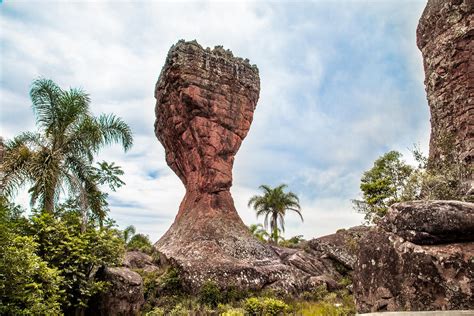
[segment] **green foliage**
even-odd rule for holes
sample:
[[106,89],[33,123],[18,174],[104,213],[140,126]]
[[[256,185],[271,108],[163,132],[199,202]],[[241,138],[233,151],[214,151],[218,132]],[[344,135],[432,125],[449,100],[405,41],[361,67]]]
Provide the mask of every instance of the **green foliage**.
[[0,311],[0,315],[60,315],[60,303],[64,296],[60,286],[63,280],[56,269],[52,268],[36,254],[38,246],[32,237],[22,235],[27,228],[27,220],[21,216],[21,209],[8,203],[5,199],[0,198]]
[[265,230],[262,224],[252,224],[249,226],[249,230],[252,234],[253,235],[261,241],[264,242],[267,240],[265,239],[269,237],[269,236],[268,232]]
[[244,303],[244,308],[247,314],[252,315],[283,315],[289,311],[291,307],[284,302],[280,300],[272,298],[257,298],[253,297],[247,299]]
[[223,316],[244,316],[245,314],[243,309],[237,308],[233,308],[221,313],[220,315]]
[[155,307],[154,309],[146,313],[145,312],[145,316],[164,316],[165,314],[165,313],[164,309],[159,307]]
[[177,304],[169,313],[170,316],[187,316],[191,314],[191,311],[186,308],[186,307],[181,304]]
[[365,214],[365,219],[369,222],[376,222],[384,216],[390,205],[397,202],[422,199],[427,200],[461,200],[470,199],[465,194],[467,190],[464,181],[469,176],[469,171],[463,162],[456,154],[452,137],[446,136],[439,137],[436,147],[444,154],[435,159],[427,159],[416,146],[412,151],[413,156],[418,163],[416,167],[406,164],[402,159],[402,155],[396,151],[391,151],[378,158],[371,169],[365,172],[361,180],[360,188],[363,194],[363,200],[352,200],[355,210]]
[[251,198],[248,203],[248,206],[254,208],[257,216],[264,216],[264,227],[266,228],[270,227],[270,238],[274,243],[278,243],[281,232],[284,232],[285,223],[284,218],[288,210],[296,212],[300,217],[302,221],[301,208],[299,202],[299,198],[292,192],[285,192],[284,190],[287,186],[283,184],[273,188],[266,185],[261,185],[259,188],[263,191],[263,195],[256,195]]
[[87,227],[86,231],[82,232],[79,225],[80,220],[74,217],[54,218],[50,213],[42,213],[32,217],[31,232],[38,243],[38,254],[52,267],[56,268],[64,279],[60,287],[65,291],[66,299],[63,305],[63,310],[73,310],[85,308],[91,296],[95,294],[106,290],[107,283],[93,279],[96,269],[102,266],[112,266],[120,263],[120,259],[123,253],[123,243],[116,231],[108,228],[97,229],[92,226]]
[[127,243],[129,242],[131,237],[136,233],[136,230],[134,226],[132,225],[128,225],[123,231],[123,238],[125,243]]
[[354,300],[347,290],[343,290],[335,292],[328,292],[325,286],[320,286],[311,293],[307,293],[305,301],[297,303],[293,308],[297,311],[296,315],[319,316],[324,316],[328,315],[333,316],[355,315],[355,307]]
[[305,241],[303,237],[303,235],[296,235],[298,236],[294,236],[289,239],[283,240],[279,242],[279,244],[280,246],[290,248],[294,248],[299,246],[301,242]]
[[201,304],[203,304],[207,305],[211,307],[217,307],[218,304],[222,302],[222,298],[221,291],[215,282],[213,282],[209,280],[210,281],[207,281],[201,286],[198,297]]
[[137,234],[132,236],[130,240],[127,244],[127,249],[132,250],[136,250],[144,252],[150,254],[153,252],[153,247],[150,240],[149,241],[149,237],[143,234]]
[[245,314],[243,309],[237,308],[239,309],[231,309],[220,314],[222,316],[244,316]]
[[174,268],[170,268],[166,273],[164,273],[160,279],[160,286],[164,294],[173,295],[177,295],[181,294],[183,289],[181,281],[178,270]]
[[414,156],[418,162],[420,171],[416,180],[421,188],[421,195],[423,199],[454,200],[465,200],[469,202],[474,202],[473,195],[465,195],[469,188],[466,181],[474,171],[471,166],[470,171],[455,149],[455,140],[453,135],[447,133],[436,136],[436,146],[441,155],[435,159],[426,159],[417,147],[412,151]]
[[246,299],[243,306],[244,306],[245,311],[250,315],[260,315],[262,311],[262,306],[261,302],[258,298],[254,297],[253,297]]
[[367,221],[374,222],[384,216],[389,206],[394,203],[401,201],[401,197],[408,179],[413,172],[413,168],[401,160],[402,155],[396,151],[390,151],[377,159],[372,168],[364,173],[361,182],[360,188],[363,194],[363,201],[354,201],[355,208],[364,213]]

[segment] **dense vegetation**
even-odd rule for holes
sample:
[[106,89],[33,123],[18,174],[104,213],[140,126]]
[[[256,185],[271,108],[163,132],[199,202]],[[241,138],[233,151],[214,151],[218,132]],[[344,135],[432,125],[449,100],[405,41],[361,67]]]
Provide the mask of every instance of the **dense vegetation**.
[[[132,146],[133,140],[131,131],[127,124],[113,114],[93,116],[89,110],[90,97],[80,89],[63,90],[51,80],[39,79],[33,82],[30,95],[38,129],[34,132],[25,132],[6,142],[1,169],[3,176],[0,204],[0,315],[34,315],[83,314],[91,297],[106,290],[108,284],[93,277],[101,266],[113,266],[120,263],[125,248],[121,234],[107,217],[108,208],[107,195],[101,187],[105,185],[114,190],[125,183],[119,177],[124,172],[113,163],[102,162],[94,165],[94,157],[103,146],[119,142],[126,151]],[[31,216],[25,217],[22,209],[9,202],[19,188],[28,185],[33,209]],[[61,193],[67,197],[61,204]]]

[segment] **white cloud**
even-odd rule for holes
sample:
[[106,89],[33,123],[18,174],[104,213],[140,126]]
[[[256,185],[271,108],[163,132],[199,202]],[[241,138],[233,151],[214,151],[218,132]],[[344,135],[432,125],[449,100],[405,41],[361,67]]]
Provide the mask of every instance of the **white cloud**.
[[[41,6],[6,1],[0,10],[1,70],[0,96],[2,136],[11,137],[23,130],[33,130],[34,123],[28,99],[30,81],[40,76],[50,77],[63,87],[82,87],[91,94],[93,113],[112,112],[122,117],[131,125],[135,135],[135,146],[125,155],[118,146],[105,149],[98,159],[114,161],[124,169],[126,186],[111,194],[112,215],[122,227],[132,224],[156,241],[172,222],[184,193],[183,185],[166,165],[163,148],[154,136],[154,86],[170,46],[179,39],[196,40],[203,46],[224,45],[238,56],[247,57],[260,68],[261,93],[251,130],[236,158],[232,191],[238,211],[246,223],[256,222],[253,212],[247,208],[247,200],[263,182],[274,185],[284,182],[301,197],[305,220],[304,224],[290,214],[287,221],[287,236],[302,234],[307,238],[332,232],[338,228],[359,224],[362,216],[351,209],[349,197],[357,197],[359,176],[377,156],[390,149],[404,150],[417,141],[426,149],[429,123],[426,102],[424,98],[421,57],[415,46],[414,33],[424,2],[407,2],[402,5],[397,1],[375,2],[302,2],[297,4],[280,2],[142,2],[138,5],[131,2],[42,2]],[[392,69],[404,65],[399,72]]]

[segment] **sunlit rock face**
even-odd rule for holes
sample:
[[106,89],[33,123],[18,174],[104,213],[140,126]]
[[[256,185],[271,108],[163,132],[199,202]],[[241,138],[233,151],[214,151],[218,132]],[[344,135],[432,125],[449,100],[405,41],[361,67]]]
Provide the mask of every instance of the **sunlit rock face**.
[[[467,182],[473,190],[474,143],[474,0],[429,0],[420,20],[417,31],[417,44],[422,53],[424,62],[426,91],[431,113],[430,159],[437,161],[447,154],[446,150],[453,146],[456,154],[471,170]],[[442,144],[447,137],[450,144]]]

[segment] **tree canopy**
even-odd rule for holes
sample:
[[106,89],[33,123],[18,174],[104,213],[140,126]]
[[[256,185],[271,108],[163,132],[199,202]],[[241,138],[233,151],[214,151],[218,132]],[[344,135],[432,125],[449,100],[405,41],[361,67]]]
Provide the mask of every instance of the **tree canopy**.
[[34,132],[25,132],[6,142],[2,170],[4,174],[4,194],[10,198],[18,189],[26,184],[30,184],[29,190],[32,206],[38,203],[42,209],[53,213],[61,192],[66,192],[77,198],[82,209],[90,209],[97,213],[104,212],[105,198],[99,188],[100,184],[108,183],[113,189],[123,184],[117,176],[122,174],[121,170],[113,164],[101,163],[98,169],[92,166],[94,155],[98,153],[101,148],[112,143],[120,143],[125,151],[131,148],[133,141],[132,131],[128,125],[120,118],[112,114],[104,114],[94,117],[90,111],[90,96],[81,89],[72,88],[64,90],[51,80],[45,79],[36,79],[32,84],[30,96],[38,130]]

